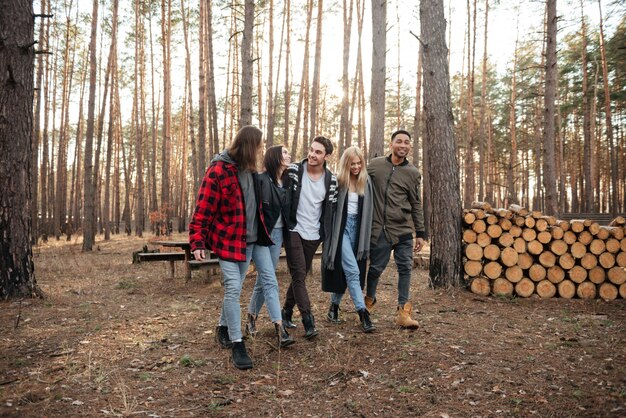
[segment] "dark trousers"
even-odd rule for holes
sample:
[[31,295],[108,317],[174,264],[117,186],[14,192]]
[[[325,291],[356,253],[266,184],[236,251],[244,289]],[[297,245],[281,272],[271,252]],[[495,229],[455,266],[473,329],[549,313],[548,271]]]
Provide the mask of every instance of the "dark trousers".
[[307,272],[310,271],[313,259],[321,240],[304,240],[297,232],[289,231],[284,242],[287,261],[290,272],[292,278],[291,283],[287,291],[284,305],[284,309],[288,311],[292,311],[296,303],[301,314],[310,313],[311,309],[310,301],[305,281]]

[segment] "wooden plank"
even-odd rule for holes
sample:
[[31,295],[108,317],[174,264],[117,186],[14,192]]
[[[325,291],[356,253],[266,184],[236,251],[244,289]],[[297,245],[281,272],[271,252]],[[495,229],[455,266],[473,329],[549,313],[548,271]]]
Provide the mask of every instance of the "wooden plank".
[[185,253],[181,252],[175,252],[163,253],[159,252],[157,253],[141,253],[137,254],[139,262],[162,261],[185,261]]

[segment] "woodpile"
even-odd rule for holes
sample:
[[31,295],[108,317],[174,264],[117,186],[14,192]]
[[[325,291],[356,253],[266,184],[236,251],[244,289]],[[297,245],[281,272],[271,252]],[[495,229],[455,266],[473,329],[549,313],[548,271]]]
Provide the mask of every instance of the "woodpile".
[[486,202],[474,202],[471,208],[463,211],[463,250],[465,278],[472,292],[482,295],[493,295],[528,297],[535,295],[544,298],[556,297],[589,299],[598,298],[609,300],[626,297],[626,220],[619,216],[607,226],[601,226],[592,220],[584,219],[566,221],[512,204],[508,209],[494,208]]

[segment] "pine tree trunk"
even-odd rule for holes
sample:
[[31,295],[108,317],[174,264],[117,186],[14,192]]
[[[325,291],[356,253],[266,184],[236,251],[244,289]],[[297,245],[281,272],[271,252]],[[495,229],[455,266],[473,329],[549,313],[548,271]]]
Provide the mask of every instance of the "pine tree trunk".
[[[44,119],[42,139],[42,160],[39,185],[40,189],[41,207],[40,233],[43,240],[46,241],[49,233],[48,200],[47,186],[48,178],[49,154],[49,139],[48,132],[50,108],[50,75],[51,71],[49,59],[49,55],[45,54],[45,79],[44,84],[45,88],[44,101]],[[46,39],[50,40],[50,23],[46,27]],[[47,13],[50,14],[51,7],[48,1]]]
[[321,50],[322,46],[323,0],[317,0],[318,8],[317,14],[315,50],[313,77],[311,92],[310,107],[310,119],[309,138],[312,139],[317,136],[317,123],[320,89]]
[[[149,170],[149,211],[154,212],[158,211],[157,181],[156,176],[157,146],[157,136],[159,113],[156,103],[157,97],[155,93],[155,70],[153,44],[152,21],[152,13],[148,13],[148,22],[150,53],[151,81],[150,80],[151,92],[151,128],[150,126],[151,136]],[[117,107],[118,111],[121,108]]]
[[588,212],[595,212],[594,198],[593,193],[593,181],[592,177],[594,161],[591,131],[588,79],[587,50],[587,43],[586,20],[584,13],[584,5],[582,0],[580,0],[581,16],[581,49],[582,96],[584,151],[583,167],[585,183],[585,188],[584,192],[585,198],[585,206],[584,210]]
[[103,218],[105,240],[109,240],[111,232],[111,217],[110,186],[112,157],[115,125],[114,122],[118,109],[116,108],[114,91],[116,90],[117,82],[117,32],[118,16],[119,0],[113,0],[112,12],[111,47],[110,51],[111,67],[110,71],[111,75],[110,105],[108,126],[105,171],[104,175],[105,179]]
[[[218,130],[218,116],[216,96],[214,60],[213,35],[212,12],[212,2],[209,0],[206,15],[206,33],[205,35],[207,48],[206,51],[207,78],[206,82],[207,88],[206,96],[208,124],[209,141],[211,156],[219,152],[220,148]],[[206,167],[200,166],[200,179],[202,179]]]
[[140,120],[140,102],[143,90],[142,78],[140,75],[140,66],[143,59],[142,48],[144,28],[142,22],[142,6],[138,0],[135,0],[135,20],[134,24],[135,34],[135,41],[134,48],[135,52],[134,67],[134,94],[133,98],[134,104],[134,126],[136,169],[137,204],[135,212],[135,234],[139,237],[143,237],[144,215],[144,204],[143,159],[143,132]]
[[420,142],[422,125],[422,89],[423,67],[423,59],[422,44],[419,42],[418,49],[418,60],[416,74],[416,85],[415,104],[416,102],[413,124],[413,163],[417,168],[420,157],[420,152],[422,147]]
[[84,208],[83,237],[83,251],[91,251],[94,244],[95,216],[95,186],[93,182],[93,148],[95,117],[95,102],[97,66],[96,50],[97,38],[98,16],[98,0],[93,0],[92,9],[92,19],[90,43],[89,88],[88,111],[84,163],[84,199],[85,203]]
[[[488,57],[487,52],[489,0],[485,0],[484,34],[483,54],[481,76],[481,93],[480,120],[479,147],[479,184],[478,199],[481,201],[485,199],[485,181],[490,181],[484,177],[486,177],[485,170],[485,163],[486,159],[484,154],[485,152],[484,146],[486,137],[486,126],[485,128],[486,109],[488,105],[486,92],[487,76],[487,61]],[[490,201],[494,201],[493,200],[490,196]]]
[[[37,67],[36,76],[34,122],[32,140],[32,160],[31,164],[32,170],[32,202],[31,209],[32,229],[31,244],[36,244],[39,236],[39,225],[40,225],[38,200],[39,201],[38,187],[39,181],[38,175],[39,159],[39,145],[41,141],[42,134],[41,127],[41,109],[43,86],[42,87],[43,76],[44,56],[47,54],[39,54],[37,58],[36,69]],[[44,36],[49,25],[49,19],[45,18],[41,18],[39,29],[38,45],[44,45]],[[47,0],[41,0],[40,9],[40,14],[44,16],[46,8]]]
[[545,208],[544,212],[548,215],[557,215],[559,211],[556,183],[555,158],[555,109],[557,66],[556,37],[557,31],[556,0],[547,0],[547,27],[546,40],[547,44],[546,51],[546,73],[544,97],[544,120],[543,143],[543,181],[545,193]]
[[[307,15],[304,48],[304,52],[302,72],[300,87],[300,91],[298,97],[298,105],[297,107],[291,151],[292,160],[298,161],[300,157],[298,150],[300,123],[303,111],[303,107],[305,99],[308,95],[309,54],[310,40],[310,29],[312,18],[313,2],[312,0],[308,0],[307,5]],[[303,132],[306,132],[307,125],[305,120]],[[302,141],[302,143],[306,142],[306,133]],[[306,115],[306,110],[304,112]]]
[[2,45],[0,49],[0,60],[4,69],[0,73],[0,105],[3,123],[0,123],[0,147],[0,261],[0,299],[43,296],[37,285],[35,276],[31,243],[32,239],[31,204],[32,170],[32,152],[34,81],[34,47],[30,42],[34,37],[34,23],[32,2],[22,0],[5,3],[0,14],[0,26],[3,30]]
[[198,107],[198,142],[197,157],[198,161],[195,176],[196,177],[195,188],[199,189],[203,176],[204,171],[207,167],[206,160],[206,135],[207,131],[206,126],[206,71],[205,69],[207,65],[206,60],[205,44],[204,37],[207,8],[207,2],[201,1],[200,3],[198,55],[198,92],[199,96]]
[[[163,95],[164,102],[163,109],[163,131],[162,150],[161,154],[162,160],[162,171],[161,176],[162,184],[161,199],[161,211],[165,218],[166,231],[165,232],[169,234],[167,225],[169,225],[171,199],[170,194],[170,158],[171,136],[171,104],[170,45],[171,23],[171,13],[170,0],[162,0],[161,10],[162,14],[161,26],[163,39],[162,45],[163,53],[163,84],[164,88]],[[138,177],[137,182],[141,181]]]
[[609,203],[609,209],[611,213],[615,215],[618,209],[618,196],[617,159],[614,141],[612,121],[612,114],[610,100],[610,92],[608,76],[608,69],[604,31],[603,14],[602,16],[601,0],[598,0],[599,13],[600,17],[600,45],[602,65],[602,71],[604,87],[604,103],[607,144],[609,148],[609,159],[611,191],[610,193],[611,199]]
[[[286,14],[285,21],[286,28],[285,57],[285,72],[284,95],[284,116],[283,143],[286,147],[289,142],[290,117],[291,97],[291,83],[290,79],[291,67],[291,15],[290,0],[286,0],[284,3],[284,9],[283,13]],[[292,155],[295,159],[295,156],[292,152]]]
[[384,129],[385,107],[386,63],[386,6],[387,2],[383,0],[372,0],[372,28],[373,36],[372,49],[371,86],[370,93],[371,101],[370,117],[371,115],[370,130],[370,140],[369,153],[370,157],[384,156],[385,127]]
[[[61,111],[58,148],[56,166],[57,164],[53,222],[53,229],[56,240],[59,240],[61,234],[66,231],[66,214],[65,207],[67,195],[66,179],[67,177],[67,157],[69,122],[69,105],[74,72],[73,70],[75,58],[75,45],[71,45],[71,41],[75,41],[75,36],[72,40],[71,35],[73,23],[72,23],[69,10],[66,10],[66,23],[65,40],[63,60],[62,95],[61,100]],[[69,8],[72,5],[65,5]],[[70,49],[72,54],[70,59]]]
[[[77,129],[75,140],[76,143],[75,162],[76,171],[72,186],[73,195],[70,199],[71,211],[68,221],[72,231],[77,231],[81,226],[81,211],[83,207],[83,172],[82,174],[83,156],[82,145],[83,141],[84,111],[84,94],[86,86],[87,70],[84,68],[81,72],[81,88],[79,102]],[[83,51],[81,62],[85,62],[86,55],[88,51]]]
[[515,186],[517,159],[516,119],[516,112],[515,110],[517,97],[516,86],[517,66],[518,52],[517,50],[519,33],[517,32],[515,44],[513,64],[511,86],[511,91],[509,107],[509,128],[511,144],[510,153],[507,169],[507,197],[508,203],[517,203],[517,194]]
[[351,139],[349,135],[351,122],[349,110],[349,66],[350,48],[353,11],[353,0],[343,0],[343,42],[342,65],[342,94],[339,139],[337,155],[342,155],[345,148],[351,145]]
[[443,0],[433,0],[420,3],[420,15],[421,37],[423,43],[424,87],[425,140],[428,144],[429,179],[432,192],[430,198],[433,208],[447,208],[447,210],[433,211],[431,226],[431,248],[430,281],[432,287],[459,286],[462,279],[462,268],[459,238],[461,234],[461,206],[460,185],[456,146],[454,139],[452,107],[450,96],[449,74],[445,36],[445,23]]
[[244,25],[243,36],[241,44],[241,100],[240,107],[239,128],[252,124],[252,102],[253,80],[253,63],[252,47],[255,12],[255,5],[253,0],[245,0],[244,15]]

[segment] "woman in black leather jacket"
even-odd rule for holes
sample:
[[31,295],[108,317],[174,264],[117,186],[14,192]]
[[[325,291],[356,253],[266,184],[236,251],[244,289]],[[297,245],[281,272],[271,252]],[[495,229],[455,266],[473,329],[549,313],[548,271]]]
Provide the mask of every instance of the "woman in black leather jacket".
[[[264,158],[264,172],[258,175],[258,185],[260,189],[264,217],[267,229],[274,244],[270,248],[271,259],[275,270],[278,263],[283,240],[284,214],[288,213],[288,207],[286,195],[286,189],[283,185],[283,172],[291,162],[291,157],[287,148],[281,144],[269,148],[266,152]],[[282,324],[281,307],[279,298],[278,283],[275,277],[273,281],[263,279],[258,274],[255,284],[248,309],[246,330],[249,335],[255,336],[257,332],[256,323],[261,308],[265,302],[271,320],[275,325],[280,336],[279,343],[282,348],[295,342]]]

